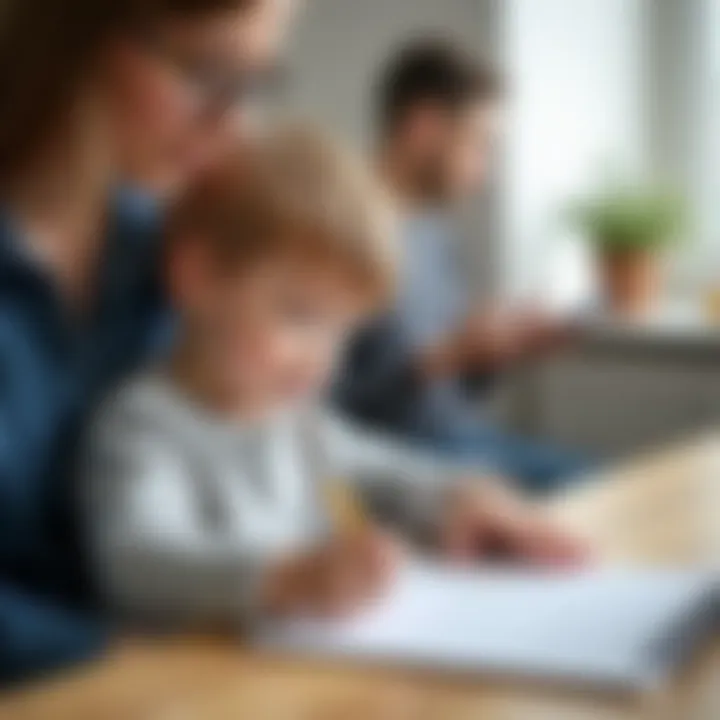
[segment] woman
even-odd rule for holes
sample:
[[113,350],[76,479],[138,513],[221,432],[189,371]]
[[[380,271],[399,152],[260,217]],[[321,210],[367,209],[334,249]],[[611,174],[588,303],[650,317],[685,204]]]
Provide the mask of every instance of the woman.
[[99,396],[159,347],[166,315],[155,282],[156,234],[152,204],[131,193],[117,191],[121,177],[156,191],[170,192],[209,157],[251,92],[278,44],[289,13],[288,0],[12,0],[4,5],[0,49],[0,681],[21,678],[86,656],[102,645],[102,633],[79,607],[83,593],[64,481],[79,426]]

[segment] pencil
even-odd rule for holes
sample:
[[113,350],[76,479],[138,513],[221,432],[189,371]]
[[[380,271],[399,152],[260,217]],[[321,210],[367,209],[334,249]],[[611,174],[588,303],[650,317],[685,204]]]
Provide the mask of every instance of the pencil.
[[368,521],[362,503],[348,483],[340,479],[326,481],[323,488],[326,507],[336,532],[347,535],[357,534],[367,529]]

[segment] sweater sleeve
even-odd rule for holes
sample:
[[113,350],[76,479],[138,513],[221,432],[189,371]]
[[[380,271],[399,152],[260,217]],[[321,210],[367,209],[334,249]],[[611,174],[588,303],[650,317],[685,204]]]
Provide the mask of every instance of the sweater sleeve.
[[158,430],[131,413],[105,415],[98,425],[88,449],[84,473],[85,504],[89,531],[100,582],[112,604],[125,611],[145,617],[168,616],[187,622],[241,622],[256,609],[256,598],[272,549],[261,542],[246,545],[229,538],[208,520],[202,492],[188,467],[182,461],[182,449],[163,437]]
[[447,494],[469,480],[479,480],[491,474],[486,467],[444,461],[433,455],[409,446],[403,446],[380,435],[372,433],[335,415],[325,414],[322,422],[323,432],[330,464],[360,491],[371,509],[380,520],[399,526],[412,534],[426,535],[435,528],[444,509]]

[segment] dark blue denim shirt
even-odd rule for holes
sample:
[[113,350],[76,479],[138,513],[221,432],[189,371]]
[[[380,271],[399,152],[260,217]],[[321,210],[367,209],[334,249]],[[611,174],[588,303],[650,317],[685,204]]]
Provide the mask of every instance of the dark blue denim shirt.
[[158,209],[144,196],[123,190],[113,204],[95,302],[82,319],[70,312],[52,279],[27,253],[9,215],[0,213],[0,682],[25,678],[83,658],[102,647],[105,633],[101,623],[96,621],[88,603],[91,594],[85,578],[72,490],[72,465],[84,421],[99,401],[117,382],[159,350],[171,327],[158,284]]

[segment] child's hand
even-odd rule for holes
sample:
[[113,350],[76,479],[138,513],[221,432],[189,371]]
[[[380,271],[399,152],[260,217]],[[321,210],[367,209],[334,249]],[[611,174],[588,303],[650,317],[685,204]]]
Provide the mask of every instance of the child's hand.
[[463,561],[484,557],[498,557],[521,561],[536,565],[549,565],[573,567],[583,565],[589,561],[591,556],[589,545],[581,539],[555,525],[538,509],[507,490],[497,485],[470,483],[458,489],[452,497],[442,523],[440,539],[442,551],[452,559]]
[[326,546],[305,556],[291,560],[277,568],[269,577],[265,594],[265,609],[271,613],[285,615],[302,615],[314,617],[340,617],[353,614],[388,590],[403,556],[401,546],[391,537],[372,528],[364,532],[334,539]]

